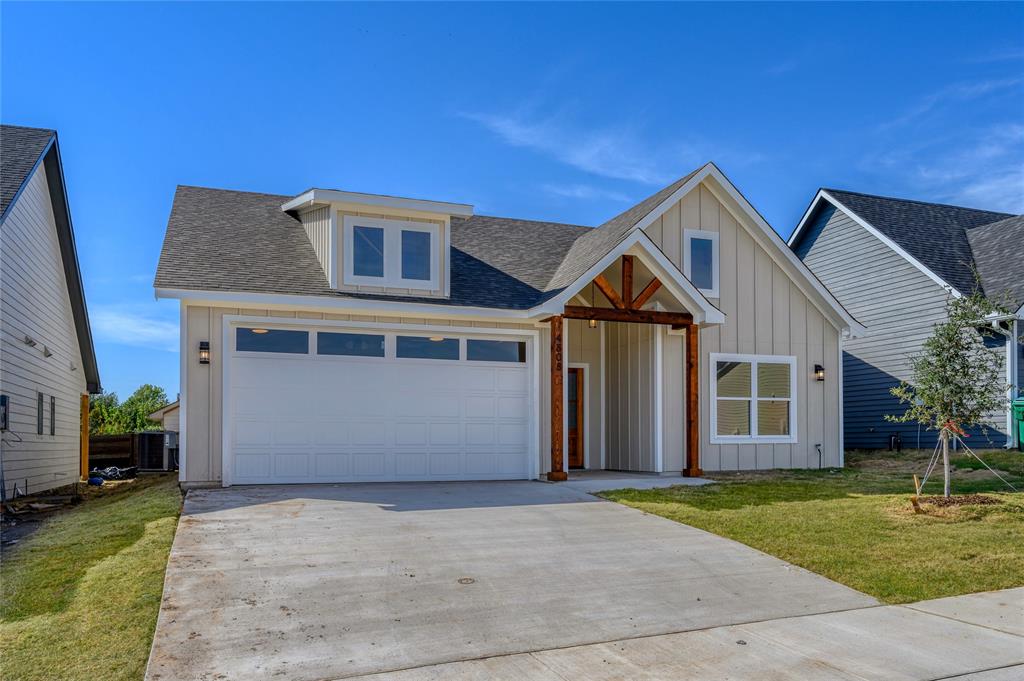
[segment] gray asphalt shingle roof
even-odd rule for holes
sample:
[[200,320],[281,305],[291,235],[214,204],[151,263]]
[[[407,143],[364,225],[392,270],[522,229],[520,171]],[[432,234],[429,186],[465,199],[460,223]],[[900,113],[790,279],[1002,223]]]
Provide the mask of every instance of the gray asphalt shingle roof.
[[968,234],[972,230],[1013,216],[1009,214],[940,204],[871,195],[836,189],[824,189],[833,197],[893,241],[946,282],[958,290],[966,292],[974,290],[975,280],[972,270],[974,259]]
[[486,216],[451,219],[452,252],[450,298],[400,296],[334,291],[330,286],[299,220],[281,210],[281,205],[293,197],[186,186],[178,186],[154,283],[159,288],[343,297],[524,310],[542,300],[550,279],[575,241],[593,229],[574,225]]
[[11,204],[55,134],[53,130],[10,125],[0,125],[0,215],[4,215]]
[[967,236],[985,294],[997,298],[1004,295],[1008,296],[1015,310],[1024,304],[1024,216],[1016,216],[972,229],[967,231]]

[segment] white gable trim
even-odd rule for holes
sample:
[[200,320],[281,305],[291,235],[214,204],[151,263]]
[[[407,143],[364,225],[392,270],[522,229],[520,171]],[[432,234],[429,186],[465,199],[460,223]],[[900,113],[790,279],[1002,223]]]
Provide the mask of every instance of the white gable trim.
[[561,314],[564,307],[573,297],[613,263],[623,254],[637,255],[661,281],[664,287],[687,306],[693,315],[696,324],[719,324],[725,322],[725,315],[706,298],[679,270],[642,230],[635,230],[613,248],[598,262],[552,299],[530,310],[531,315],[550,315]]
[[[704,166],[668,198],[636,224],[635,229],[643,229],[650,225],[686,195],[710,177],[742,210],[746,219],[734,216],[741,225],[749,221],[759,228],[761,238],[754,234],[755,239],[759,242],[808,298],[813,301],[817,298],[828,308],[821,311],[842,327],[848,328],[851,336],[861,336],[867,331],[839,302],[795,254],[722,172],[711,162]],[[729,209],[711,183],[705,183],[711,192]]]
[[811,215],[822,200],[826,200],[842,211],[851,219],[912,265],[949,292],[955,297],[961,297],[963,294],[910,254],[891,239],[847,207],[824,189],[820,189],[802,217],[795,231],[788,241],[788,245],[792,248],[802,234]]

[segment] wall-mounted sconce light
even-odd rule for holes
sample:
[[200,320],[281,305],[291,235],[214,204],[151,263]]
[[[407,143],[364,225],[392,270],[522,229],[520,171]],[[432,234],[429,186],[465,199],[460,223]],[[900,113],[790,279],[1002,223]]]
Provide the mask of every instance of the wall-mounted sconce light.
[[210,345],[208,341],[200,341],[198,349],[199,364],[210,364]]
[[597,320],[595,319],[590,319],[588,323],[589,324],[589,328],[593,329],[597,328],[598,324]]
[[53,354],[45,344],[43,347],[43,356],[48,358],[52,356]]
[[37,341],[36,341],[31,337],[27,335],[24,336],[24,340],[23,342],[27,345],[34,347],[37,345]]
[[825,370],[823,366],[817,363],[814,367],[814,374],[815,380],[821,382],[825,380]]

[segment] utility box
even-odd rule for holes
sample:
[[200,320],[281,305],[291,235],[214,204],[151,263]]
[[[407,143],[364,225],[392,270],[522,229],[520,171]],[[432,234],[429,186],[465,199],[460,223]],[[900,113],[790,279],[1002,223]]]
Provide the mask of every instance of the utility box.
[[1011,403],[1011,407],[1013,415],[1013,422],[1017,443],[1017,447],[1019,451],[1024,451],[1024,398],[1020,398]]

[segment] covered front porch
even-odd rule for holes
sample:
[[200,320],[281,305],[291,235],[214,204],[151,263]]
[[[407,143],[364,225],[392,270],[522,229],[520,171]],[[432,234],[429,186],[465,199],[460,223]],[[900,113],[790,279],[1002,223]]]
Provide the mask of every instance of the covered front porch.
[[[626,473],[634,477],[683,476],[700,477],[700,398],[699,325],[703,316],[690,291],[666,283],[667,276],[677,280],[642,249],[634,248],[617,257],[565,302],[559,312],[543,320],[549,330],[550,459],[546,475],[550,482]],[[644,486],[663,486],[652,482]]]

